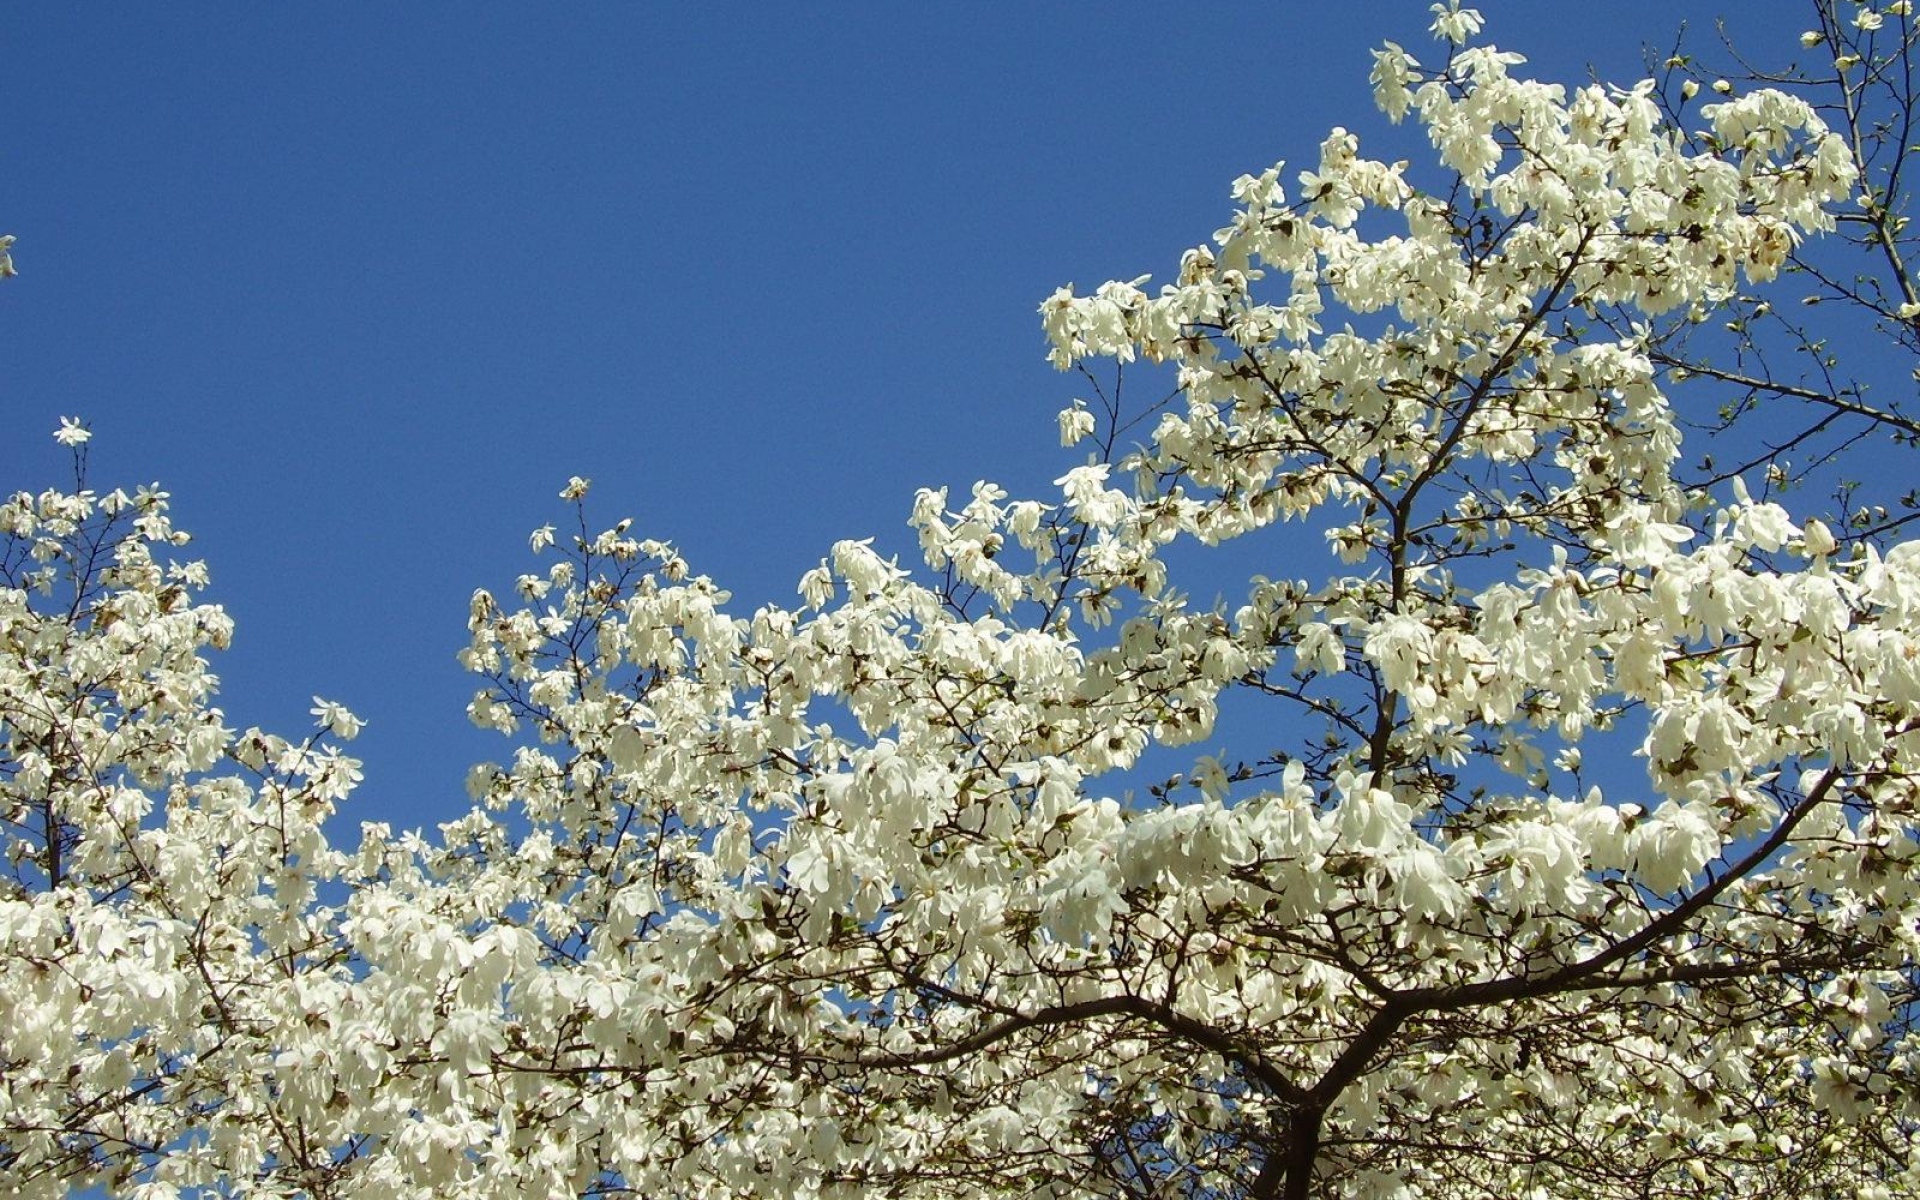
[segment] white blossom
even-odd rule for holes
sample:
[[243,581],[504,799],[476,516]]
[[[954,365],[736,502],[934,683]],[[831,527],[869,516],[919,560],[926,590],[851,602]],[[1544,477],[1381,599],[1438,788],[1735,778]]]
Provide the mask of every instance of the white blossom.
[[[471,806],[430,831],[395,830],[359,806],[354,713],[316,695],[309,738],[227,726],[210,660],[233,633],[159,491],[22,490],[0,506],[0,1172],[12,1194],[859,1196],[1366,1195],[1394,1197],[1915,1194],[1913,971],[1919,936],[1920,543],[1865,452],[1852,514],[1826,511],[1778,446],[1805,462],[1911,426],[1839,376],[1841,355],[1905,352],[1905,276],[1859,292],[1864,330],[1788,381],[1769,377],[1751,331],[1726,355],[1712,334],[1809,284],[1806,255],[1859,251],[1878,272],[1905,250],[1873,203],[1832,95],[1733,85],[1675,129],[1657,84],[1565,86],[1526,78],[1524,58],[1480,43],[1481,15],[1451,2],[1431,9],[1446,62],[1429,68],[1390,42],[1372,60],[1376,104],[1423,127],[1409,162],[1372,159],[1370,135],[1333,129],[1306,170],[1256,169],[1232,184],[1233,215],[1155,291],[1148,276],[1050,295],[1039,312],[1054,364],[1164,363],[1171,398],[1064,408],[1057,496],[929,485],[911,498],[908,538],[838,541],[786,601],[747,605],[627,522],[565,538],[543,525],[513,592],[473,592],[460,661],[477,677],[469,718],[509,744],[464,774]],[[1864,8],[1834,35],[1887,68]],[[586,521],[587,479],[559,493]]]

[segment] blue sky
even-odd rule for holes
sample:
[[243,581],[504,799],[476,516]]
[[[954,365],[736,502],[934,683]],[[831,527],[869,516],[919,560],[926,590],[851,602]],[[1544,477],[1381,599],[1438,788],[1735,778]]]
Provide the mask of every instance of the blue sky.
[[[593,513],[674,541],[746,611],[792,589],[835,539],[876,535],[899,549],[914,488],[991,478],[1031,495],[1075,461],[1056,447],[1053,414],[1078,389],[1046,365],[1034,307],[1057,285],[1170,272],[1180,253],[1226,221],[1230,180],[1283,158],[1302,169],[1331,125],[1382,134],[1366,85],[1369,48],[1390,37],[1427,56],[1425,2],[1260,5],[655,5],[19,6],[9,14],[9,63],[0,77],[0,232],[14,233],[20,277],[0,287],[2,489],[42,488],[66,477],[50,433],[64,414],[90,423],[95,486],[162,481],[239,626],[234,649],[217,660],[229,722],[302,734],[314,693],[344,702],[368,719],[358,816],[427,825],[462,810],[465,766],[506,746],[465,726],[469,682],[456,665],[469,593],[527,569],[526,532],[567,514],[556,493],[571,473],[594,478]],[[1489,37],[1555,78],[1637,78],[1644,43],[1669,45],[1682,19],[1709,45],[1714,5],[1489,3]],[[1802,5],[1768,0],[1737,6],[1748,45],[1784,56],[1805,20]]]

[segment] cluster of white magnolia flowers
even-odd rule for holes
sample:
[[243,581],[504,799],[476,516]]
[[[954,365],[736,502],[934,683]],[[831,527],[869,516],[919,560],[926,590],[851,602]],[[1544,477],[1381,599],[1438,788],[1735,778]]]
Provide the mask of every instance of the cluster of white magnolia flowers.
[[[922,490],[910,512],[926,571],[844,541],[799,582],[799,603],[744,612],[664,541],[539,529],[514,597],[474,594],[462,662],[482,680],[469,714],[511,747],[467,778],[475,807],[427,836],[354,821],[351,709],[315,696],[316,733],[301,742],[225,725],[205,656],[231,634],[157,491],[19,493],[0,507],[0,1184],[24,1198],[95,1186],[129,1196],[1483,1196],[1911,1193],[1920,1083],[1909,1027],[1920,902],[1910,739],[1920,718],[1920,544],[1850,540],[1733,482],[1705,491],[1677,476],[1682,434],[1660,332],[1771,279],[1856,191],[1855,156],[1802,99],[1762,90],[1682,112],[1710,137],[1675,128],[1653,85],[1565,88],[1520,77],[1521,57],[1480,45],[1476,12],[1436,5],[1437,67],[1390,43],[1372,69],[1380,109],[1427,131],[1432,164],[1374,162],[1357,134],[1334,130],[1307,171],[1274,167],[1233,184],[1234,217],[1155,291],[1146,278],[1050,297],[1040,311],[1058,365],[1102,359],[1175,373],[1179,396],[1135,449],[1094,450],[1041,499]],[[1138,417],[1099,400],[1060,413],[1059,439],[1080,454]],[[1259,573],[1227,601],[1195,603],[1195,558]]]

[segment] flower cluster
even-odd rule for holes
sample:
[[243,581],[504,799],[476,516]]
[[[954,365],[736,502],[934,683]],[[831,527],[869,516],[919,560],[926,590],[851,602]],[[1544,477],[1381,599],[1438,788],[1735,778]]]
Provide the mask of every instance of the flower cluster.
[[[1479,15],[1436,4],[1437,67],[1389,43],[1371,75],[1381,111],[1425,130],[1432,163],[1377,162],[1335,129],[1308,170],[1242,176],[1231,220],[1155,292],[1144,277],[1042,305],[1053,360],[1171,371],[1179,396],[1130,450],[1119,405],[1076,401],[1059,415],[1059,440],[1084,455],[1043,499],[925,489],[911,507],[924,573],[863,542],[840,542],[799,582],[800,603],[742,612],[669,544],[587,524],[585,479],[567,481],[579,534],[539,528],[513,595],[473,594],[462,662],[479,680],[469,715],[512,747],[468,774],[473,806],[430,837],[366,823],[354,848],[326,836],[360,771],[338,748],[362,722],[319,696],[304,741],[226,726],[204,655],[231,636],[158,493],[23,492],[0,507],[0,807],[8,849],[0,912],[0,1176],[22,1197],[93,1185],[148,1198],[224,1190],[311,1196],[635,1194],[669,1196],[1814,1194],[1860,1184],[1911,1193],[1920,1074],[1908,1025],[1920,922],[1920,805],[1909,743],[1920,722],[1920,543],[1849,537],[1740,483],[1683,479],[1674,346],[1733,296],[1770,283],[1861,185],[1855,154],[1803,99],[1764,89],[1689,111],[1705,128],[1678,130],[1657,86],[1565,88],[1521,77],[1522,58],[1481,44]],[[1233,600],[1194,603],[1197,559],[1259,565]]]

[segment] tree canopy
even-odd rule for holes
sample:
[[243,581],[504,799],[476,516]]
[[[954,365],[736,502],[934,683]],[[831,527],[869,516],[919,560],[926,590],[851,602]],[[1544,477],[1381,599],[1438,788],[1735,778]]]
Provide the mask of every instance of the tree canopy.
[[1380,112],[1414,127],[1419,161],[1381,161],[1336,128],[1302,170],[1276,166],[1233,182],[1233,214],[1156,289],[1145,276],[1041,304],[1051,357],[1085,392],[1058,415],[1067,462],[1053,497],[922,490],[910,510],[924,568],[845,541],[799,582],[800,603],[741,612],[667,543],[592,523],[583,479],[512,595],[474,593],[463,662],[478,678],[470,715],[510,747],[468,776],[474,807],[425,836],[355,812],[354,713],[318,697],[306,737],[229,726],[207,658],[232,632],[158,489],[94,491],[84,472],[89,430],[64,422],[76,481],[0,503],[0,1178],[15,1195],[396,1195],[1382,1197],[1920,1195],[1914,1017],[1920,881],[1913,741],[1920,718],[1920,542],[1904,541],[1920,295],[1906,262],[1914,28],[1907,3],[1817,3],[1794,66],[1714,76],[1689,50],[1630,87],[1535,82],[1457,3],[1435,6],[1430,48],[1382,47],[1371,72]]

